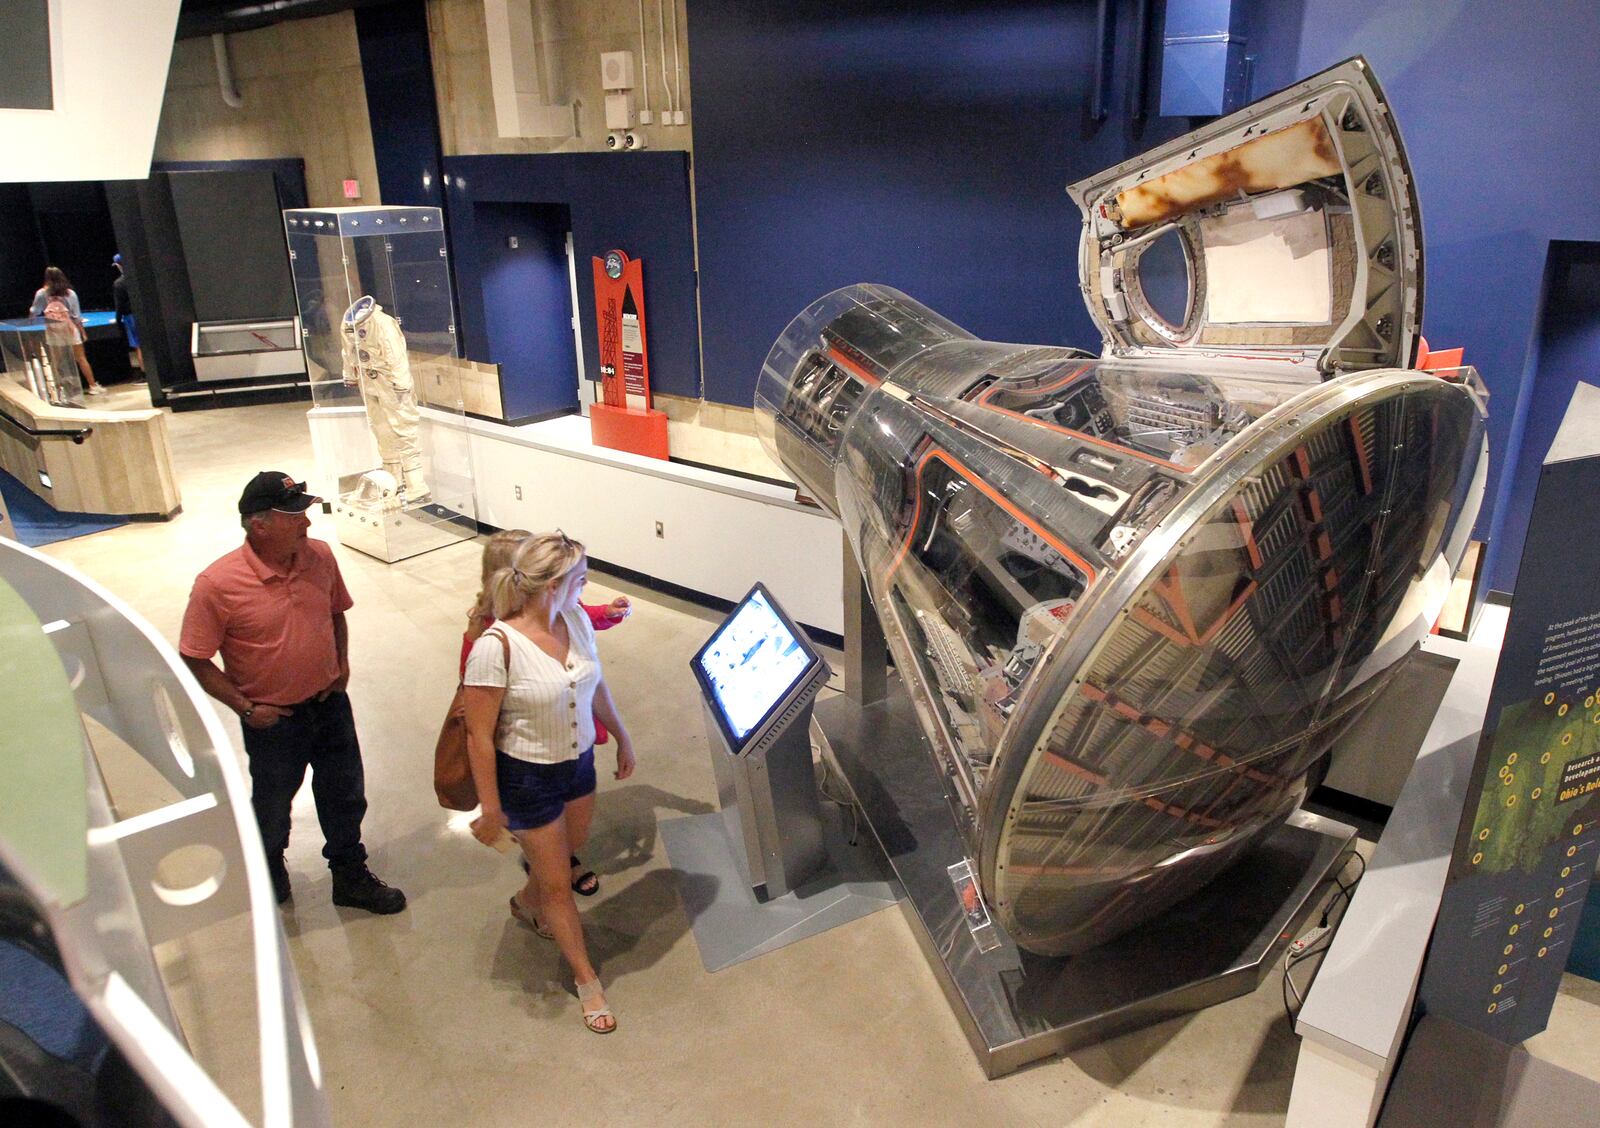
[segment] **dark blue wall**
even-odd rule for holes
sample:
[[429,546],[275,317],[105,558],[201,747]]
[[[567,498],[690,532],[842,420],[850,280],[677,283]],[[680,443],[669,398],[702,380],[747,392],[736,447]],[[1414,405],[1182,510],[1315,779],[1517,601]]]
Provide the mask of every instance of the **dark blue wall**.
[[[1495,0],[1301,0],[1294,77],[1314,72],[1353,53],[1367,56],[1394,107],[1419,186],[1427,261],[1427,301],[1423,329],[1433,347],[1465,346],[1467,361],[1479,367],[1490,385],[1491,498],[1516,437],[1518,414],[1554,422],[1566,408],[1566,396],[1539,397],[1529,373],[1540,316],[1541,283],[1552,240],[1600,241],[1600,198],[1593,190],[1594,171],[1600,168],[1600,130],[1593,126],[1594,93],[1600,86],[1600,5],[1590,0],[1552,0],[1532,6]],[[1512,486],[1508,477],[1496,507],[1486,571],[1492,586],[1509,591],[1521,551],[1520,533],[1510,524]]]
[[1076,258],[1080,220],[1065,185],[1190,128],[1189,119],[1130,120],[1134,5],[1118,3],[1118,46],[1107,122],[1095,126],[1087,115],[1095,46],[1096,4],[966,0],[897,4],[874,0],[689,0],[694,51],[695,153],[707,398],[748,405],[765,352],[792,317],[815,298],[845,284],[874,281],[899,287],[982,338],[1100,347],[1078,289]]
[[482,307],[465,296],[482,292],[484,273],[496,264],[483,260],[476,231],[475,206],[484,203],[564,205],[570,211],[578,280],[578,303],[586,374],[593,380],[599,373],[591,260],[616,247],[642,261],[652,389],[659,392],[692,397],[701,394],[693,247],[689,200],[688,161],[685,152],[648,152],[638,153],[586,153],[458,157],[444,158],[447,215],[454,253],[457,292],[462,296],[459,338],[466,358],[494,362]]
[[[508,420],[545,417],[577,410],[577,370],[565,238],[571,222],[568,209],[560,205],[479,203],[472,209],[481,282],[480,294],[468,297],[481,303],[490,357],[500,365],[504,413]],[[513,236],[519,244],[514,250],[507,244]]]
[[[1111,118],[1097,129],[1086,120],[1096,4],[942,1],[911,5],[880,0],[689,0],[694,52],[696,170],[707,398],[747,404],[764,352],[795,312],[840,284],[874,280],[898,286],[982,337],[1099,347],[1077,289],[1078,216],[1061,188],[1190,127],[1188,120],[1154,119],[1141,129],[1128,113],[1133,4],[1120,0]],[[1554,423],[1566,398],[1541,396],[1530,379],[1546,258],[1552,240],[1600,240],[1600,198],[1591,187],[1600,159],[1600,132],[1589,125],[1594,90],[1600,87],[1600,3],[1558,0],[1532,7],[1495,0],[1242,0],[1254,66],[1253,93],[1262,95],[1359,53],[1370,61],[1394,108],[1420,188],[1428,273],[1424,330],[1434,347],[1464,346],[1491,386],[1492,477],[1479,534],[1491,535],[1489,581],[1509,589],[1520,551],[1520,534],[1489,517],[1508,512],[1511,485],[1499,472],[1530,418]]]
[[[110,262],[118,247],[102,182],[40,182],[28,186],[32,218],[48,263],[64,270],[86,309],[111,309],[115,271]],[[26,316],[26,308],[6,316]],[[35,290],[43,279],[34,281]]]
[[441,144],[425,0],[397,0],[392,4],[357,9],[354,15],[381,198],[386,205],[443,206],[440,182]]
[[1531,355],[1525,385],[1527,402],[1538,407],[1527,414],[1514,472],[1504,505],[1500,533],[1504,544],[1518,549],[1501,555],[1502,571],[1514,580],[1541,467],[1577,382],[1600,383],[1600,243],[1558,242],[1552,246],[1546,281],[1543,316]]
[[34,214],[27,184],[0,184],[0,317],[7,318],[25,316],[32,298],[41,283],[43,272],[48,263]]

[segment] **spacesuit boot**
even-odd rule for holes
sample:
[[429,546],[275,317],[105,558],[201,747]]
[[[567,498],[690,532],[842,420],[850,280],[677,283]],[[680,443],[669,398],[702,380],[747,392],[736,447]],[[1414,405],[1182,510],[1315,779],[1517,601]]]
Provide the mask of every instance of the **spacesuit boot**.
[[394,464],[394,471],[401,482],[406,508],[426,503],[431,500],[431,492],[418,461],[410,464]]

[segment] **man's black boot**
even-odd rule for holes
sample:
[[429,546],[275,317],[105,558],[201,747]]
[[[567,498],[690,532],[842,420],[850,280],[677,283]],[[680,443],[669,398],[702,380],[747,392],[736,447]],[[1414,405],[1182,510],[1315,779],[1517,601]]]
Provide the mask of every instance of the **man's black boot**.
[[267,854],[267,866],[271,880],[277,904],[282,905],[291,897],[291,889],[290,880],[283,855]]
[[375,876],[364,862],[332,869],[332,900],[335,905],[356,908],[382,915],[397,913],[406,908],[406,898],[402,891],[387,884]]

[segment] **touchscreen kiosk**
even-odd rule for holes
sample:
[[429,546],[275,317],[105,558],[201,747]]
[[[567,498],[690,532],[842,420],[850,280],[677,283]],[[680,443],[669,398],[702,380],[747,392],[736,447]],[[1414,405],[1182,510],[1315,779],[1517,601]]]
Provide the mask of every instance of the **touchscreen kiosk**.
[[815,683],[820,670],[826,679],[826,665],[803,633],[783,613],[764,586],[759,584],[742,600],[694,658],[693,669],[730,753],[742,756],[768,736],[774,736],[794,718],[782,707]]
[[763,585],[758,583],[732,610],[690,662],[705,704],[711,756],[724,815],[744,871],[758,899],[779,897],[821,871],[827,864],[811,758],[809,728],[813,699],[830,674],[826,661]]

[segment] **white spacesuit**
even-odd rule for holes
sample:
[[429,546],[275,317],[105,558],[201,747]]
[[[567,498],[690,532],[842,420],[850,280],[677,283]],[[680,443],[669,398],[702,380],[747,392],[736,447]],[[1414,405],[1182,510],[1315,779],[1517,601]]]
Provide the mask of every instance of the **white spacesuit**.
[[419,411],[410,370],[405,339],[398,323],[372,297],[362,297],[353,304],[341,320],[343,383],[360,387],[367,416],[385,470],[400,483],[405,502],[408,506],[426,500],[430,492],[422,471],[421,450],[418,441]]

